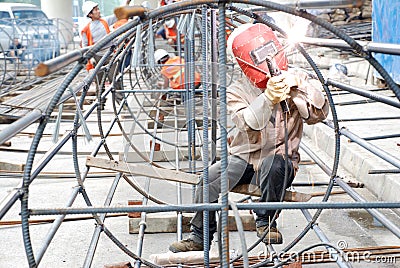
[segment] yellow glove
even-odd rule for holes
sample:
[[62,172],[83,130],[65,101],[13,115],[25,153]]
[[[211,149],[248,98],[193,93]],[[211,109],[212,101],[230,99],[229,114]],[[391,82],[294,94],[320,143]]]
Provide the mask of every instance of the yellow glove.
[[271,77],[268,81],[266,89],[264,92],[268,99],[270,99],[273,104],[276,104],[286,99],[287,98],[291,88],[297,86],[297,81],[296,77],[285,72],[280,75],[273,77]]

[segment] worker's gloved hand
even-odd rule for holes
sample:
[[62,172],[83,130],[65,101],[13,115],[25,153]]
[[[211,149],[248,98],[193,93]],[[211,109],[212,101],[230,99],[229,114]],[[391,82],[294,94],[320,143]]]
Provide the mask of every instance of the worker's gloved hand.
[[290,74],[286,72],[282,72],[282,74],[270,78],[268,81],[266,89],[264,92],[268,99],[270,99],[273,104],[276,104],[284,100],[289,96],[290,90],[292,87],[296,87],[297,85],[297,80],[295,76]]

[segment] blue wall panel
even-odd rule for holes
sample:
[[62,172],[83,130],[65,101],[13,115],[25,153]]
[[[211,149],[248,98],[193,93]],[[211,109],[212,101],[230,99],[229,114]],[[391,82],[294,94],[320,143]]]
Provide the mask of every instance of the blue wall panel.
[[[372,0],[372,42],[400,44],[400,0]],[[400,84],[400,56],[387,55],[379,53],[374,55],[379,62],[386,70],[394,80],[398,84]],[[376,71],[374,75],[379,75]]]

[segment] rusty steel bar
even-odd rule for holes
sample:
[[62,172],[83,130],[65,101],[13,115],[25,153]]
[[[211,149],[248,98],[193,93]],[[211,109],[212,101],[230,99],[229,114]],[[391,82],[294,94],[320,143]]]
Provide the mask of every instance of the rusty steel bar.
[[119,19],[127,19],[134,16],[138,16],[141,18],[143,18],[147,16],[147,11],[148,13],[149,9],[142,6],[122,6],[114,9],[114,13],[118,20]]
[[82,59],[83,55],[91,48],[89,47],[84,47],[86,48],[81,48],[68,53],[56,58],[51,59],[47,61],[40,63],[39,63],[35,69],[35,75],[39,76],[40,77],[46,76],[57,71],[58,71],[72,63]]

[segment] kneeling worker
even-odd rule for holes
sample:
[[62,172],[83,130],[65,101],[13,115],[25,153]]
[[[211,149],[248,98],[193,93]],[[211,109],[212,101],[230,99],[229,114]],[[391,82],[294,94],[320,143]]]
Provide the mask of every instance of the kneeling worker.
[[[287,71],[287,60],[281,45],[272,30],[264,24],[244,24],[235,29],[229,37],[227,43],[228,53],[240,67],[244,75],[227,88],[227,109],[236,127],[235,131],[229,139],[229,150],[228,163],[226,172],[228,180],[229,190],[241,184],[253,184],[258,186],[262,192],[259,202],[279,202],[283,191],[291,185],[298,169],[300,159],[299,146],[303,131],[303,122],[314,124],[325,119],[329,111],[328,102],[320,89],[315,87],[311,84],[307,75],[301,71]],[[257,237],[263,237],[263,242],[267,244],[283,244],[282,234],[278,231],[274,217],[276,210],[261,209],[255,209]],[[172,243],[169,248],[173,252],[179,252],[203,250],[203,213],[199,210],[191,221],[191,233],[188,239],[183,240]],[[209,167],[209,199],[211,203],[217,203],[221,189],[221,161]],[[209,238],[211,243],[217,226],[215,212],[209,212]],[[203,186],[201,181],[196,188],[195,203],[202,203],[203,193]],[[287,128],[288,137],[285,143],[285,127]],[[286,164],[287,159],[287,176],[285,176]],[[282,101],[286,105],[280,105]]]
[[[154,57],[156,64],[164,64],[161,69],[161,73],[164,79],[163,88],[167,88],[169,87],[173,89],[184,89],[188,87],[185,83],[185,66],[184,68],[185,60],[178,56],[171,57],[166,50],[162,49],[155,50]],[[199,87],[201,83],[201,78],[199,73],[195,71],[195,78],[194,80],[195,88]]]

